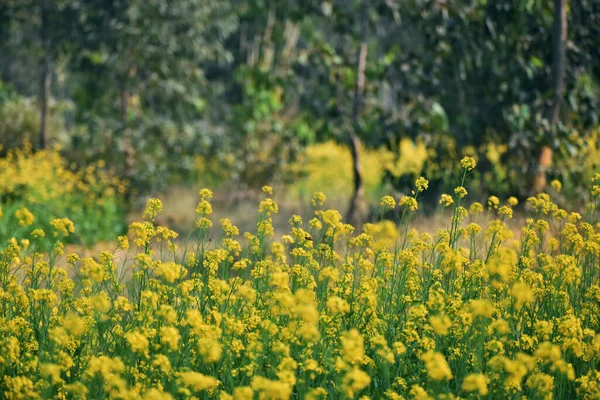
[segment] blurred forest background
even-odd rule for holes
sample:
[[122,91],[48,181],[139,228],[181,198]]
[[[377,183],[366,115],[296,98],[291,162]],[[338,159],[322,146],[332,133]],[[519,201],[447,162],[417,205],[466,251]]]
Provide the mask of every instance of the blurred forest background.
[[[93,232],[98,223],[114,224],[103,216],[125,211],[146,195],[164,192],[182,200],[187,187],[195,194],[201,185],[217,189],[228,202],[253,196],[265,184],[275,185],[291,204],[301,204],[317,190],[322,190],[350,216],[368,217],[370,207],[382,194],[410,192],[414,179],[422,175],[431,181],[425,201],[433,210],[440,194],[455,188],[460,157],[468,155],[478,159],[478,171],[469,192],[476,200],[491,194],[523,198],[545,189],[552,178],[562,182],[562,199],[573,203],[585,199],[590,178],[600,170],[600,0],[11,0],[0,0],[0,158],[1,203],[15,204],[30,195],[29,191],[56,177],[55,197],[64,203],[64,176],[81,186],[94,207],[106,208],[95,218],[80,218]],[[67,207],[71,215],[82,207],[78,196]]]

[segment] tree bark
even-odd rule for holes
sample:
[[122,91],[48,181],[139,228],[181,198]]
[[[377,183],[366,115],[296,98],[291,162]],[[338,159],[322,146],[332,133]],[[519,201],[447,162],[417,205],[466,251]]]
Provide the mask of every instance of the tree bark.
[[50,104],[51,94],[52,68],[51,40],[48,33],[49,15],[49,7],[48,0],[41,0],[40,9],[41,24],[40,27],[40,37],[42,45],[43,55],[41,72],[40,91],[40,129],[38,141],[38,147],[41,151],[48,146],[50,133]]
[[137,72],[135,65],[129,65],[128,67],[122,75],[120,85],[120,111],[122,122],[122,130],[121,134],[123,138],[123,176],[129,181],[130,187],[126,194],[126,198],[129,202],[132,191],[134,185],[132,181],[134,179],[135,171],[135,159],[136,151],[133,138],[131,137],[132,133],[130,126],[130,102],[132,94],[130,89],[131,83]]
[[365,2],[367,0],[362,1],[360,13],[360,44],[357,55],[356,80],[352,108],[352,125],[349,131],[349,139],[352,158],[353,180],[353,194],[349,206],[346,218],[348,222],[358,224],[364,215],[365,211],[364,192],[360,159],[360,153],[361,143],[358,134],[361,109],[363,101],[365,86],[365,73],[368,50],[367,43],[367,20]]
[[[548,120],[550,124],[550,129],[555,130],[560,120],[560,114],[564,93],[564,84],[566,64],[566,46],[568,31],[566,7],[566,0],[554,0],[553,50],[552,77],[552,98],[551,105],[548,112]],[[543,145],[540,151],[537,168],[537,174],[534,181],[534,192],[539,193],[544,191],[547,185],[547,179],[546,174],[552,163],[553,152],[551,147],[547,145]]]
[[273,63],[275,50],[272,38],[273,29],[276,21],[276,9],[272,0],[269,4],[269,8],[268,12],[267,23],[263,35],[262,67],[266,70],[270,70]]
[[121,119],[124,125],[126,125],[128,120],[129,110],[128,108],[129,104],[129,92],[125,84],[126,83],[123,83],[121,88],[120,95],[120,107]]

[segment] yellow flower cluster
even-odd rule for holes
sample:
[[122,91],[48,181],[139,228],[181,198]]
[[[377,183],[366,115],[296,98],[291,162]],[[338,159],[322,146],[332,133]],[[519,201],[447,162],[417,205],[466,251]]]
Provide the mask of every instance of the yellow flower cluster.
[[127,188],[125,183],[113,177],[108,173],[104,162],[100,161],[80,171],[74,171],[57,151],[43,151],[33,152],[30,144],[26,143],[23,148],[9,151],[5,157],[0,159],[0,192],[8,196],[21,198],[26,204],[42,204],[59,200],[69,193],[80,193],[85,196],[80,200],[96,203],[105,197],[111,197],[117,192],[124,193]]
[[[260,204],[256,231],[241,234],[229,219],[222,219],[220,240],[210,241],[212,192],[201,190],[194,243],[179,247],[176,233],[157,223],[163,203],[151,198],[142,221],[131,223],[128,235],[119,238],[118,250],[83,259],[74,253],[61,257],[62,239],[75,229],[68,218],[51,221],[57,236],[31,229],[0,246],[0,397],[10,399],[257,399],[323,398],[424,399],[485,398],[598,399],[600,395],[600,223],[596,210],[600,194],[594,194],[586,214],[570,213],[557,207],[546,194],[526,201],[532,216],[524,221],[519,241],[514,239],[511,215],[517,199],[490,198],[488,212],[479,202],[467,207],[464,180],[453,196],[444,195],[442,203],[453,211],[447,227],[430,236],[411,227],[410,216],[418,209],[417,196],[428,187],[422,177],[415,182],[416,192],[397,203],[391,196],[381,199],[382,208],[401,212],[401,222],[383,221],[356,228],[344,223],[339,211],[323,209],[325,195],[314,196],[314,212],[307,218],[291,217],[289,232],[278,238],[271,222],[279,210],[267,186]],[[50,250],[39,252],[38,241],[51,241]],[[34,218],[23,210],[14,224]],[[465,172],[476,167],[471,159],[462,160]]]
[[[77,169],[63,158],[58,151],[48,150],[33,152],[30,144],[26,143],[23,148],[8,151],[5,157],[0,158],[0,206],[3,210],[5,220],[12,218],[18,220],[20,235],[30,231],[29,227],[40,228],[50,235],[68,236],[76,231],[71,220],[78,225],[77,238],[87,244],[100,240],[111,240],[115,233],[125,228],[127,224],[122,220],[125,212],[120,199],[127,189],[126,183],[113,176],[109,167],[101,160],[81,169]],[[5,230],[0,228],[0,240],[5,240]]]

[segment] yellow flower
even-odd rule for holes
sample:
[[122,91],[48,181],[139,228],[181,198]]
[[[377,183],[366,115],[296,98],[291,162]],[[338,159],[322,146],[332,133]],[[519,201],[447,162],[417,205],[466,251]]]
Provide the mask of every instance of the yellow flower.
[[447,315],[443,315],[439,316],[429,316],[429,322],[433,329],[436,334],[441,336],[449,334],[449,330],[452,325],[452,321],[450,319]]
[[83,335],[87,329],[86,325],[85,320],[80,317],[74,313],[70,313],[65,318],[62,325],[70,334],[77,338]]
[[251,387],[255,392],[260,392],[259,399],[280,400],[288,400],[292,393],[292,387],[288,383],[279,381],[272,380],[259,376],[253,376],[251,383]]
[[196,223],[196,226],[200,229],[205,230],[211,228],[213,225],[212,221],[209,219],[205,217],[201,217]]
[[89,391],[85,384],[81,382],[75,382],[73,383],[64,385],[64,389],[69,393],[73,395],[74,398],[87,398],[88,391]]
[[418,208],[418,204],[417,200],[413,197],[409,196],[404,196],[400,199],[399,204],[401,206],[405,206],[410,210],[415,212]]
[[476,166],[476,162],[474,158],[466,156],[462,158],[460,162],[462,167],[463,168],[468,171],[472,171]]
[[327,301],[327,306],[329,310],[332,314],[345,314],[350,311],[350,307],[348,303],[343,299],[337,296],[330,296]]
[[429,181],[423,177],[419,177],[415,182],[415,185],[417,189],[417,192],[422,192],[428,189]]
[[346,395],[350,398],[354,398],[357,393],[365,388],[370,384],[371,380],[370,376],[365,372],[355,366],[343,376],[342,381],[342,386]]
[[147,221],[154,221],[156,217],[160,212],[163,208],[163,204],[162,203],[159,199],[155,198],[152,198],[148,200],[143,216]]
[[199,391],[212,390],[218,388],[221,383],[219,380],[211,376],[209,376],[196,372],[184,372],[180,374],[184,385],[190,388],[195,391]]
[[438,381],[448,380],[452,379],[453,375],[451,370],[443,355],[438,352],[429,351],[421,356],[421,360],[424,361],[425,365],[427,369],[428,376],[432,379]]
[[282,290],[289,290],[289,274],[285,272],[274,272],[273,274],[272,272],[269,282],[269,284],[276,287],[276,289]]
[[561,182],[555,179],[551,181],[551,186],[556,192],[560,192],[562,188],[562,186]]
[[466,376],[462,384],[462,389],[466,392],[477,392],[481,396],[486,396],[489,392],[488,388],[489,378],[481,373],[475,373]]
[[160,263],[155,267],[155,271],[156,275],[162,278],[169,283],[173,283],[178,280],[184,277],[187,273],[187,269],[181,265],[177,264],[174,262],[167,262],[165,263]]
[[364,351],[364,341],[362,336],[356,328],[351,330],[343,333],[340,338],[342,346],[342,353],[346,361],[352,364],[360,362],[363,358],[365,354]]
[[405,345],[401,342],[394,342],[392,346],[395,354],[397,355],[401,355],[405,353],[406,353],[407,350]]
[[600,371],[590,369],[586,374],[578,379],[577,380],[578,385],[577,392],[580,398],[587,399],[597,399],[600,394]]
[[222,353],[222,347],[218,340],[218,337],[212,336],[204,336],[198,343],[198,351],[201,356],[206,363],[214,363],[220,360]]
[[496,310],[494,306],[488,301],[483,299],[476,299],[471,301],[470,306],[472,312],[474,316],[480,316],[486,318],[491,318]]
[[199,191],[199,196],[200,194],[201,201],[209,200],[213,198],[213,192],[209,189],[204,188]]
[[268,195],[273,195],[273,188],[270,186],[266,185],[262,187],[262,192]]
[[100,292],[90,298],[91,304],[94,310],[100,313],[105,313],[109,311],[111,306],[111,300],[108,296],[106,292]]
[[17,400],[26,399],[36,399],[41,397],[35,389],[34,384],[30,379],[24,376],[5,376],[4,381],[7,389],[4,393],[7,399],[13,399]]
[[53,383],[62,382],[61,374],[61,370],[60,365],[49,363],[43,363],[40,368],[40,374],[44,377],[48,379]]
[[313,206],[313,207],[322,206],[326,200],[326,197],[324,193],[322,192],[315,192],[313,196],[311,202]]
[[178,329],[174,327],[162,327],[160,331],[161,341],[162,344],[166,345],[169,349],[173,351],[177,350],[179,341],[180,339],[180,335]]
[[317,387],[309,390],[304,399],[307,400],[313,400],[326,399],[328,395],[328,391],[321,387]]
[[234,225],[232,223],[228,218],[224,218],[220,220],[221,227],[226,237],[233,237],[239,235],[239,229]]
[[116,378],[117,374],[125,370],[125,365],[120,358],[116,357],[112,358],[105,356],[92,356],[88,362],[88,366],[86,371],[86,375],[93,377],[99,374],[106,379]]
[[497,209],[499,205],[500,201],[499,201],[498,197],[491,195],[493,196],[489,196],[487,203],[488,207],[492,209]]
[[171,368],[171,364],[169,359],[166,355],[162,354],[157,354],[152,362],[152,366],[153,366],[163,373],[165,375],[166,375],[170,372]]
[[454,189],[454,192],[457,197],[461,199],[467,196],[468,192],[467,191],[464,187],[460,186]]
[[526,383],[527,387],[535,391],[537,395],[536,397],[549,400],[553,398],[554,381],[554,377],[544,373],[537,373],[532,375],[528,378]]
[[60,346],[65,346],[69,343],[70,339],[70,338],[67,331],[62,327],[56,327],[48,330],[49,336],[51,340]]
[[175,398],[168,393],[156,388],[151,388],[146,392],[142,398],[142,400],[172,400]]
[[66,237],[70,233],[74,233],[75,231],[74,225],[72,221],[67,218],[63,218],[59,219],[54,219],[49,223],[55,228],[54,236],[58,236],[60,233]]
[[505,216],[509,218],[512,218],[513,216],[513,211],[510,207],[506,206],[503,206],[499,208],[498,213],[501,216]]
[[380,199],[380,205],[384,210],[384,211],[395,208],[396,204],[396,203],[395,199],[391,196],[387,195]]
[[483,212],[484,209],[482,204],[478,202],[473,202],[469,208],[469,214],[475,215]]
[[521,309],[524,305],[528,305],[534,301],[534,295],[529,285],[523,282],[516,282],[511,289],[511,294],[515,300],[515,304],[517,309]]
[[438,203],[444,207],[448,207],[454,203],[454,201],[450,195],[446,194],[442,194]]
[[482,230],[481,226],[475,223],[471,223],[465,227],[465,233],[467,236],[474,235],[478,234]]
[[198,204],[195,211],[196,213],[197,214],[203,217],[205,217],[212,214],[213,210],[211,205],[207,200],[203,200],[198,203]]
[[248,386],[244,386],[242,387],[238,387],[233,390],[233,398],[237,400],[253,400],[254,398],[254,392],[252,388]]
[[422,386],[416,384],[411,386],[410,393],[411,395],[414,400],[433,400],[433,399]]
[[259,209],[259,213],[263,214],[267,216],[271,216],[271,214],[275,214],[278,213],[279,209],[277,203],[273,200],[271,198],[267,198],[260,202]]
[[138,331],[130,331],[132,332],[127,332],[124,336],[128,343],[129,343],[130,347],[134,352],[138,353],[147,354],[149,347],[149,342],[147,337],[142,333]]
[[34,215],[25,207],[23,207],[17,211],[16,210],[15,215],[19,221],[19,224],[22,226],[28,225],[32,225],[35,219]]
[[128,236],[118,236],[119,247],[124,250],[128,250],[129,248],[129,241],[127,237]]

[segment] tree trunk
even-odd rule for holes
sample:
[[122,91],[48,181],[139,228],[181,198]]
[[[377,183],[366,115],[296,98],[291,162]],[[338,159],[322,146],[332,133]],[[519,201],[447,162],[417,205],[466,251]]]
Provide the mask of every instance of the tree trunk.
[[263,35],[262,67],[266,70],[270,70],[273,63],[275,50],[272,38],[273,29],[276,21],[276,13],[275,6],[272,0],[269,4],[269,8],[268,12],[267,23]]
[[[564,83],[566,64],[566,46],[568,29],[567,24],[566,0],[554,0],[553,50],[552,77],[552,100],[548,115],[551,131],[556,129],[560,119],[560,113],[564,92]],[[537,168],[537,174],[534,181],[534,185],[533,189],[536,194],[544,191],[547,185],[546,171],[551,167],[553,153],[552,148],[547,145],[543,145],[540,151]]]
[[[130,118],[130,105],[132,97],[132,92],[130,88],[135,80],[137,73],[137,68],[135,64],[129,64],[126,69],[123,70],[120,77],[120,110],[122,122],[126,126]],[[133,110],[136,115],[139,116],[139,110]],[[130,60],[133,56],[131,50],[129,54]],[[133,91],[134,96],[137,91]]]
[[135,155],[136,153],[132,137],[131,136],[132,133],[129,127],[130,111],[130,106],[131,93],[129,89],[130,83],[135,76],[136,72],[135,66],[130,66],[122,76],[120,88],[120,111],[122,122],[122,130],[121,134],[123,138],[122,146],[123,158],[123,175],[129,182],[130,187],[126,194],[127,201],[129,201],[131,196],[134,184],[132,181],[134,177],[135,167]]
[[122,123],[125,125],[127,124],[129,111],[128,107],[129,105],[129,92],[126,84],[127,80],[125,77],[122,81],[120,93],[120,111]]
[[38,147],[41,151],[48,146],[50,133],[50,106],[51,92],[52,70],[52,63],[51,44],[48,32],[48,19],[49,9],[48,0],[41,0],[40,15],[41,19],[40,34],[43,52],[40,87],[40,129],[38,141]]
[[360,28],[360,44],[357,56],[357,72],[355,88],[352,107],[352,125],[349,131],[349,139],[352,158],[353,178],[353,193],[346,218],[348,222],[358,224],[363,218],[366,210],[366,206],[364,200],[364,192],[360,159],[360,153],[361,143],[357,132],[360,130],[359,122],[365,87],[365,73],[368,47],[367,46],[367,25],[365,0],[361,3]]
[[361,143],[358,135],[354,132],[354,128],[351,128],[349,133],[350,137],[350,146],[352,158],[353,178],[353,194],[349,206],[346,218],[349,223],[355,224],[359,224],[365,212],[364,192],[362,178],[362,173],[360,161],[360,153]]

